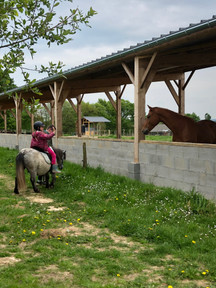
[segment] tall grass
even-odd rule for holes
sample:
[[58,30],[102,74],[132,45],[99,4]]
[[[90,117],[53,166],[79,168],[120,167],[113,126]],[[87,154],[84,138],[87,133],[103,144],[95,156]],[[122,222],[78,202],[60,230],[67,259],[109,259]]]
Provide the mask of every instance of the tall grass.
[[[193,191],[186,193],[179,190],[158,187],[107,173],[100,168],[95,169],[88,167],[84,169],[78,165],[66,162],[63,172],[58,176],[54,190],[42,188],[42,195],[54,199],[56,205],[68,208],[64,211],[47,213],[47,205],[31,204],[24,198],[30,194],[31,186],[28,179],[29,190],[26,194],[16,197],[7,187],[6,183],[0,185],[0,194],[3,198],[4,204],[0,208],[0,236],[6,246],[0,256],[5,257],[13,252],[19,258],[24,259],[11,268],[4,268],[0,278],[3,282],[3,287],[55,287],[51,280],[40,282],[35,275],[31,276],[32,271],[39,271],[39,267],[49,266],[55,264],[60,271],[68,271],[73,274],[73,280],[74,286],[70,286],[70,279],[58,283],[59,287],[178,287],[215,287],[216,277],[216,251],[215,239],[216,233],[215,204]],[[87,223],[96,229],[97,233],[93,233],[87,230],[85,235],[64,236],[45,238],[41,237],[41,229],[56,228],[61,225],[70,227],[70,222],[73,226],[85,228]],[[1,160],[0,173],[14,177],[15,168],[14,164],[17,151],[0,148],[0,154]],[[23,276],[26,284],[13,286],[12,280],[18,279]],[[110,235],[116,235],[120,237],[116,243]],[[23,238],[28,245],[22,248]],[[25,212],[19,207],[25,205]],[[17,218],[24,214],[30,215],[25,217]],[[27,251],[34,257],[27,257]],[[7,286],[5,280],[12,284]],[[31,231],[27,234],[24,230]]]

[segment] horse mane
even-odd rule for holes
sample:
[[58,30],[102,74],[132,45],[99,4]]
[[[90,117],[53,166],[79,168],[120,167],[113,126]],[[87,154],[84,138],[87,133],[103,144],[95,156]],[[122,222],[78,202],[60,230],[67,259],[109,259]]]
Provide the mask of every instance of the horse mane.
[[178,113],[173,111],[166,108],[156,107],[153,108],[156,113],[160,115],[161,115],[161,110],[162,112],[165,111],[169,114],[169,117],[176,117],[183,120],[184,119],[186,119],[194,123],[196,122],[191,118],[185,115],[182,115]]

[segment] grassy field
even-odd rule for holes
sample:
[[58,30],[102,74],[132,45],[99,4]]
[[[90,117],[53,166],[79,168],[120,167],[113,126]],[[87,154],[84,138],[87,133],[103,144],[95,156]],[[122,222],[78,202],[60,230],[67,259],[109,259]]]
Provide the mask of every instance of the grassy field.
[[[166,141],[171,142],[172,140],[172,136],[166,135],[146,135],[145,138],[145,140],[158,141]],[[112,135],[114,134],[107,136],[100,136],[97,138],[113,139],[117,138],[116,137],[116,135]],[[133,140],[134,138],[134,136],[122,136],[121,139],[129,140]]]
[[0,284],[0,288],[63,288],[80,287],[96,288],[107,287],[149,288],[158,287],[177,288],[216,287],[216,231],[215,204],[192,192],[187,194],[173,189],[156,187],[107,173],[99,169],[84,168],[66,161],[63,172],[58,177],[54,189],[47,190],[42,186],[40,195],[33,193],[27,173],[28,190],[18,195],[13,194],[15,170],[15,157],[18,151],[0,148]]

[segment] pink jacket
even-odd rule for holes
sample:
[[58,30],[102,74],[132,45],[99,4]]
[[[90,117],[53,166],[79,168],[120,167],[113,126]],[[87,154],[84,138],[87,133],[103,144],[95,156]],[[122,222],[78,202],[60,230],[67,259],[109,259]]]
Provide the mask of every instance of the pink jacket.
[[35,147],[39,147],[41,149],[45,151],[47,151],[48,147],[48,145],[47,141],[52,138],[55,134],[55,133],[51,132],[53,133],[47,134],[45,133],[40,131],[36,131],[32,133],[31,146],[30,146],[31,148]]

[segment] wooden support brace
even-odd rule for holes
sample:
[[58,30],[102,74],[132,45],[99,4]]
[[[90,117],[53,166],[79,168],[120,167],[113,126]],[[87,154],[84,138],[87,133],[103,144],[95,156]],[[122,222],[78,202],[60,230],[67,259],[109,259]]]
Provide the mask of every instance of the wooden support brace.
[[147,77],[152,66],[155,59],[157,55],[157,52],[155,52],[152,56],[150,62],[148,64],[147,68],[146,68],[141,80],[141,83],[140,88],[142,88]]
[[182,88],[184,91],[187,86],[192,77],[195,72],[195,70],[193,70],[190,74],[188,78]]
[[47,103],[42,103],[43,106],[46,110],[50,117],[51,117],[51,111],[46,104]]
[[134,83],[135,79],[134,81],[134,75],[133,74],[127,65],[123,62],[122,65],[124,69],[132,83],[133,85]]
[[4,117],[0,111],[0,115],[4,121]]
[[107,90],[105,93],[112,105],[115,110],[116,112],[117,110],[116,104],[111,95]]
[[171,82],[167,80],[165,80],[165,82],[173,97],[177,104],[178,106],[179,104],[179,97],[174,88]]
[[67,99],[75,112],[77,113],[77,107],[76,106],[70,98]]

